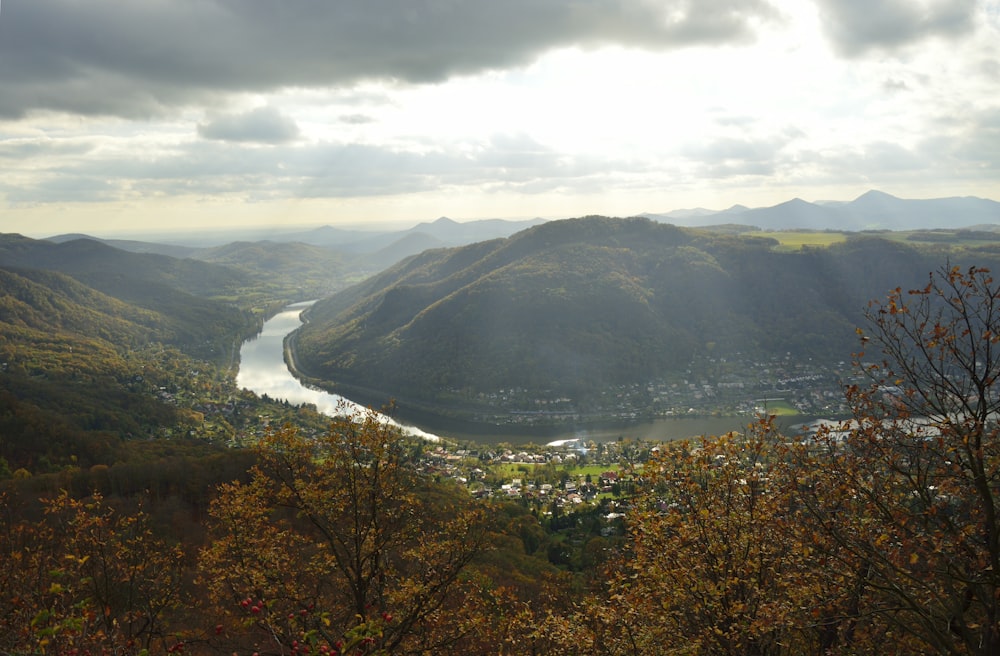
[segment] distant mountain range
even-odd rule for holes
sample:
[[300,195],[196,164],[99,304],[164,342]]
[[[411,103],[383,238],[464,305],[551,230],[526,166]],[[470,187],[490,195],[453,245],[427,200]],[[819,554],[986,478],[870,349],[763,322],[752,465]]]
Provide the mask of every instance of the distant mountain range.
[[[311,229],[263,228],[160,235],[150,240],[97,238],[82,234],[56,235],[47,240],[59,243],[87,237],[126,251],[214,261],[216,251],[205,251],[236,242],[300,243],[341,253],[341,263],[370,272],[378,271],[404,258],[432,248],[452,247],[509,236],[544,222],[542,218],[523,220],[490,219],[462,222],[442,217],[434,221],[421,223],[404,230],[366,230],[338,228],[327,225]],[[646,212],[641,215],[658,222],[690,227],[746,226],[766,231],[795,229],[855,232],[861,231],[974,228],[982,230],[1000,230],[1000,202],[982,198],[962,197],[919,200],[898,198],[886,193],[872,190],[851,201],[826,201],[810,202],[797,198],[769,207],[751,208],[740,204],[719,211],[702,208],[681,209],[663,213]]]
[[714,211],[701,208],[671,211],[663,214],[647,213],[642,215],[657,221],[692,227],[705,227],[723,224],[754,226],[762,230],[784,230],[791,229],[830,230],[856,232],[871,230],[903,230],[976,227],[980,229],[985,225],[1000,227],[1000,202],[974,197],[960,197],[920,200],[899,198],[883,192],[871,190],[852,201],[822,201],[813,203],[796,198],[771,207],[753,208],[737,205],[725,210]]
[[[106,239],[78,233],[50,236],[46,241],[62,243],[85,239],[97,241],[121,250],[136,253],[164,255],[239,266],[255,262],[263,253],[259,252],[260,244],[271,244],[270,250],[279,252],[267,254],[272,263],[282,252],[301,264],[327,260],[335,269],[353,268],[366,273],[377,272],[407,257],[429,249],[451,247],[508,236],[543,222],[543,218],[519,221],[492,219],[466,222],[458,222],[442,216],[433,222],[419,224],[409,229],[397,231],[362,231],[323,226],[308,230],[260,229],[158,236],[165,241],[146,241],[130,239]],[[298,244],[305,252],[293,256],[290,248],[276,245]],[[241,245],[244,250],[257,252],[240,252]]]

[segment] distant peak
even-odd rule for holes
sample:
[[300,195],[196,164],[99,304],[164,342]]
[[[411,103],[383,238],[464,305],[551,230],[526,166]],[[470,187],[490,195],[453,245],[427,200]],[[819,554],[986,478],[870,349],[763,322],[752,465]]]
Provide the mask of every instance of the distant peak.
[[45,238],[45,241],[58,242],[56,243],[62,242],[83,239],[97,240],[93,236],[81,233],[66,233]]
[[861,201],[884,200],[899,200],[898,198],[890,194],[876,190],[869,190],[857,198],[854,202]]
[[443,216],[433,222],[432,225],[453,225],[457,224],[457,222],[447,217]]

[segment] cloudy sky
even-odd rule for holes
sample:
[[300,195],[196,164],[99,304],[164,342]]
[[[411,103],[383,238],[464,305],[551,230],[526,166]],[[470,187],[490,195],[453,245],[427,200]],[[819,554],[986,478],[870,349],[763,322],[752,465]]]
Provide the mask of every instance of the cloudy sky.
[[101,234],[150,229],[263,224],[408,225],[445,215],[460,221],[481,218],[569,217],[595,213],[620,216],[698,206],[721,209],[737,202],[759,207],[791,199],[850,199],[873,187],[906,198],[970,195],[1000,199],[1000,0],[5,0],[0,9],[0,231],[45,236],[72,230]]

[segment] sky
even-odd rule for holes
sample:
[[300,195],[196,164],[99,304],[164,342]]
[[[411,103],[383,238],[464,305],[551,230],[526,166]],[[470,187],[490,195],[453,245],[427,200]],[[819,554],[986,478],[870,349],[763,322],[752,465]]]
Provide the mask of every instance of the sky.
[[240,226],[305,225],[403,227],[445,216],[461,221],[488,218],[563,218],[592,214],[623,216],[693,207],[768,206],[791,199],[850,200],[873,188],[906,198],[973,196],[1000,199],[1000,0],[25,0],[0,0],[0,231],[39,237],[75,231],[98,235]]

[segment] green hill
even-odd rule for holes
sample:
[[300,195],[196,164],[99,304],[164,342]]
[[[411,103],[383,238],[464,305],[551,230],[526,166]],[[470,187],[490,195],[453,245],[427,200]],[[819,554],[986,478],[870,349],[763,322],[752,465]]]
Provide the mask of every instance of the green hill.
[[283,300],[305,300],[326,296],[345,287],[345,279],[355,283],[374,270],[355,257],[333,249],[296,242],[281,242],[260,241],[256,242],[233,242],[222,246],[202,249],[190,256],[195,259],[220,265],[245,273],[248,279],[257,281],[256,290],[242,289],[240,295],[241,300],[250,300],[254,294],[264,293]]
[[185,413],[150,392],[163,377],[152,365],[150,347],[171,334],[171,321],[153,312],[130,305],[96,291],[63,274],[48,271],[0,269],[0,464],[40,471],[65,464],[70,456],[80,465],[109,461],[122,437],[154,434],[187,421]]
[[175,346],[194,356],[224,363],[232,361],[235,347],[234,337],[251,334],[256,324],[250,313],[231,302],[243,289],[260,282],[243,272],[216,264],[149,253],[134,253],[120,250],[91,239],[80,239],[59,243],[31,239],[18,235],[0,235],[0,266],[60,272],[103,294],[150,312],[156,319],[158,330],[157,340]]
[[[304,374],[375,401],[391,397],[444,407],[456,393],[467,399],[509,388],[582,396],[615,385],[640,384],[689,367],[696,356],[737,356],[748,362],[786,354],[830,362],[848,359],[856,346],[855,331],[867,301],[899,285],[921,286],[929,271],[945,264],[944,253],[858,235],[828,248],[779,253],[774,240],[716,234],[657,223],[643,218],[619,219],[588,217],[543,224],[507,238],[459,248],[427,251],[312,307],[307,324],[296,338],[298,365]],[[981,265],[996,261],[997,256],[982,252],[965,255]]]

